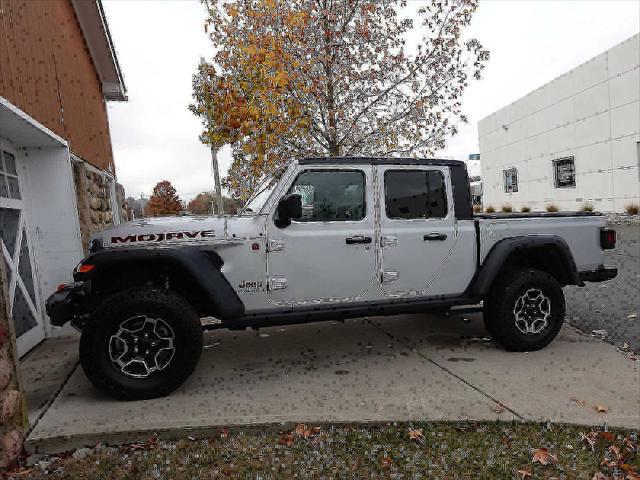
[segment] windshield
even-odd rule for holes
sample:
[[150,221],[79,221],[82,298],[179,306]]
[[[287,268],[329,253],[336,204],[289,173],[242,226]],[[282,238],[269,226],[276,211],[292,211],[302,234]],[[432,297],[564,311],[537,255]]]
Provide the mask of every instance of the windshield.
[[259,213],[262,208],[270,196],[277,184],[274,177],[270,176],[263,181],[252,198],[247,202],[242,210],[242,213]]

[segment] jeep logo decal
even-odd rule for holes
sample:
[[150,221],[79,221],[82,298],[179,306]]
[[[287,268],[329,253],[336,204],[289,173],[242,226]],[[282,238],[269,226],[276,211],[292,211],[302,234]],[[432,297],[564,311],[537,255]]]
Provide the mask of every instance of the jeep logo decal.
[[193,231],[189,232],[185,231],[181,232],[153,233],[148,234],[130,235],[122,237],[116,236],[111,237],[111,244],[125,243],[146,242],[160,242],[168,240],[181,239],[188,238],[186,239],[207,238],[215,237],[215,230],[205,230],[203,231]]

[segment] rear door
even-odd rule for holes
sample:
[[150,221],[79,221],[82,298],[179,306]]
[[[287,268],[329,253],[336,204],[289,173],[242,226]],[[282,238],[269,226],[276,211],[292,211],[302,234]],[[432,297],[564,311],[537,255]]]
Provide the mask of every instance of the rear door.
[[285,228],[277,228],[273,221],[273,211],[268,220],[268,248],[267,263],[269,283],[269,299],[274,304],[282,306],[297,306],[355,301],[363,298],[375,282],[374,212],[372,188],[372,165],[363,165],[325,168],[308,165],[301,165],[291,184],[283,193],[296,193],[302,196],[302,218],[293,221]]
[[443,277],[457,273],[447,268],[457,241],[457,229],[453,206],[449,168],[444,166],[418,165],[380,165],[379,170],[380,186],[380,226],[381,264],[380,281],[382,290],[386,296],[428,296],[459,293],[451,291],[452,285]]

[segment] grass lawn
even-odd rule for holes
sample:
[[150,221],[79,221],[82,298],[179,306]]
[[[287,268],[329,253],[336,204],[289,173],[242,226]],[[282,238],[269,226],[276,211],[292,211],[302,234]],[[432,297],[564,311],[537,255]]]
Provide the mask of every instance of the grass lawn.
[[83,449],[41,462],[30,468],[18,467],[8,477],[22,479],[105,479],[113,480],[247,478],[435,478],[441,479],[516,478],[522,479],[555,478],[599,480],[610,478],[633,480],[640,479],[634,472],[640,471],[640,455],[638,451],[638,432],[616,429],[604,432],[584,427],[555,424],[492,422],[415,422],[378,425],[325,425],[318,427],[299,425],[291,431],[221,429],[208,438],[190,438],[177,441],[151,440],[144,443],[111,447],[102,445],[92,449]]

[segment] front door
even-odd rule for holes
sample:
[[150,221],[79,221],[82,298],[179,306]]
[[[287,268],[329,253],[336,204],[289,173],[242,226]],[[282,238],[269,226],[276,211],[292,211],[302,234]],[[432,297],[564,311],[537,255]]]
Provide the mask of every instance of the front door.
[[379,175],[382,186],[380,190],[380,226],[382,259],[380,277],[382,290],[388,296],[432,296],[459,293],[451,291],[451,283],[445,277],[457,274],[446,267],[452,256],[457,240],[457,232],[450,189],[449,172],[448,167],[411,165],[395,166],[380,166]]
[[362,298],[375,283],[375,247],[373,194],[367,186],[373,184],[371,165],[338,168],[301,167],[288,189],[288,193],[299,193],[302,198],[302,218],[295,220],[285,228],[275,227],[271,214],[268,221],[268,256],[269,298],[272,303],[281,306],[297,306],[354,301]]
[[0,255],[5,263],[9,296],[9,312],[14,324],[17,341],[18,354],[22,355],[39,343],[44,337],[43,321],[36,274],[33,260],[31,244],[28,233],[19,168],[16,152],[0,145]]

